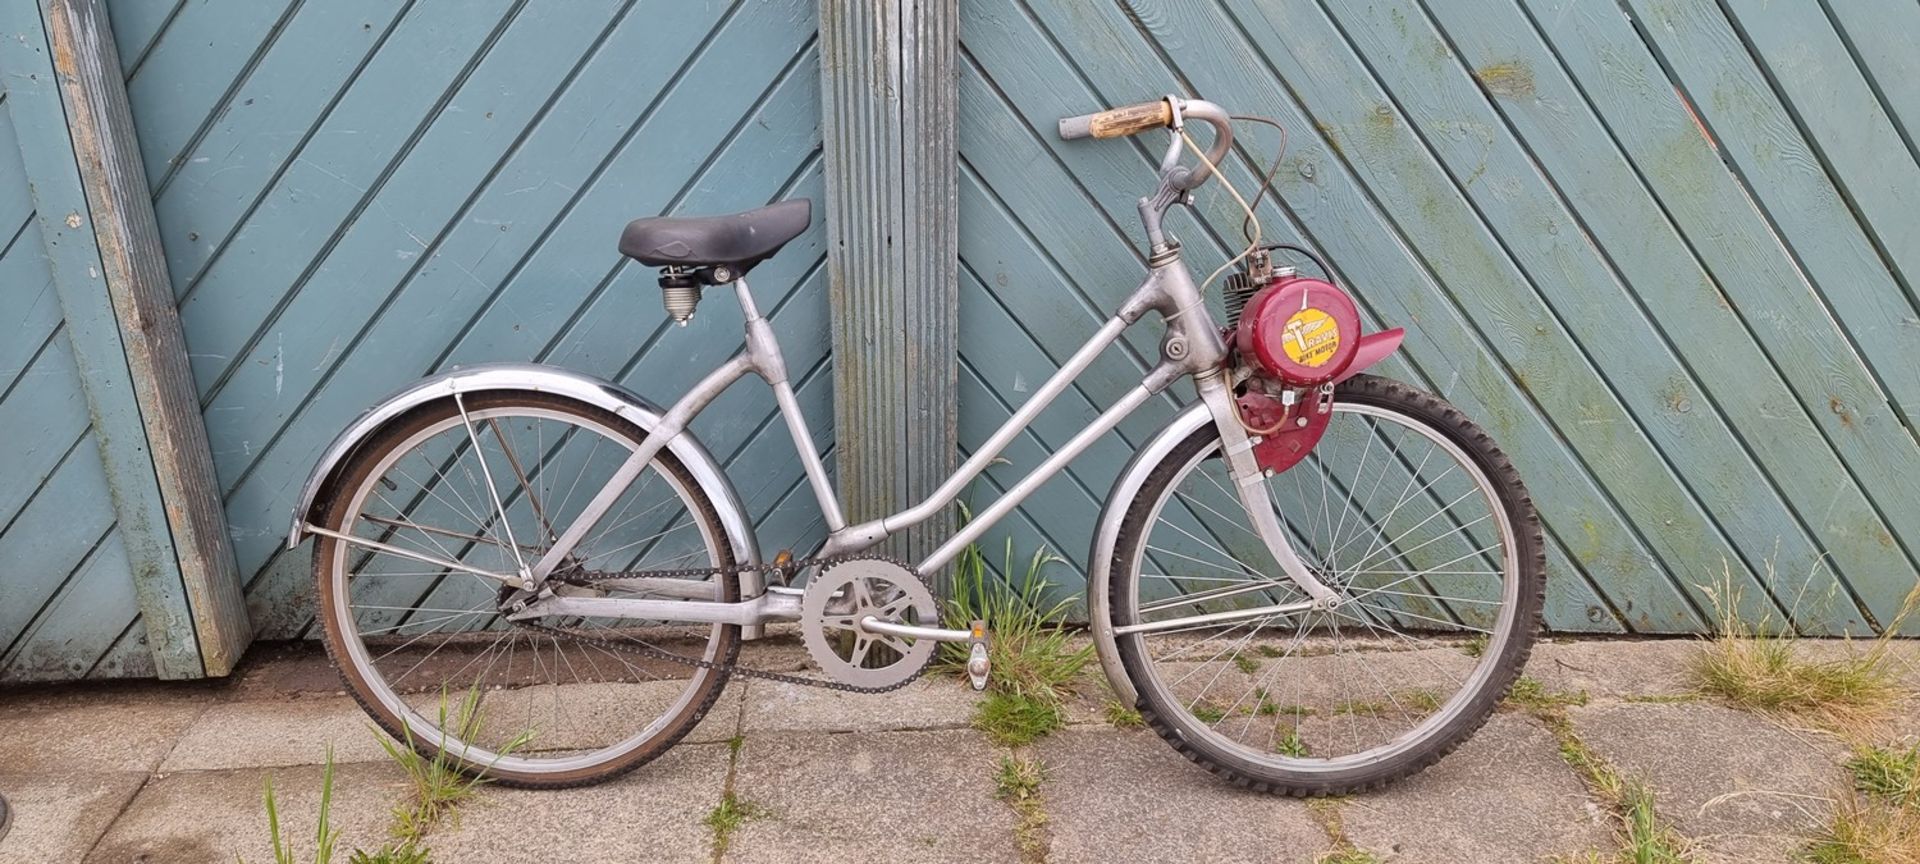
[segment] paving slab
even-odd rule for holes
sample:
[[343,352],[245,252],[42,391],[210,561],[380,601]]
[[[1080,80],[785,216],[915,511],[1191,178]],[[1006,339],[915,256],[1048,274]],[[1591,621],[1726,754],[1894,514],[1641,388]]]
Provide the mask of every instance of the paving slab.
[[[961,729],[969,726],[974,707],[982,696],[957,678],[943,675],[922,678],[897,691],[879,694],[861,694],[767,681],[751,681],[746,688],[746,708],[744,728],[747,734],[778,732],[861,732],[896,730]],[[732,691],[743,682],[737,679],[728,686]]]
[[725,745],[681,745],[630,774],[601,785],[565,790],[488,789],[480,805],[464,810],[456,827],[438,829],[428,840],[435,861],[475,864],[546,861],[587,862],[711,862],[710,830],[701,822],[722,797],[730,755]]
[[1701,648],[1699,639],[1561,641],[1546,639],[1535,645],[1524,673],[1542,683],[1549,691],[1584,692],[1598,698],[1627,698],[1641,696],[1674,697],[1694,693],[1689,674],[1690,664]]
[[25,694],[8,694],[0,707],[0,774],[37,775],[62,772],[97,772],[150,771],[158,766],[184,730],[217,700],[204,689],[155,687],[123,690],[86,688],[69,693],[29,691]]
[[[92,864],[204,864],[235,861],[238,855],[251,862],[272,862],[271,840],[262,797],[264,780],[271,775],[283,832],[296,847],[298,860],[311,860],[323,768],[315,765],[265,770],[183,772],[153,777],[85,859]],[[384,764],[336,765],[331,824],[341,830],[342,852],[354,844],[375,847],[386,838],[390,807],[398,799],[402,777],[398,769]]]
[[1572,857],[1587,849],[1607,849],[1611,833],[1600,811],[1590,802],[1585,785],[1559,756],[1556,738],[1535,722],[1519,714],[1497,714],[1462,747],[1425,771],[1379,791],[1347,800],[1342,810],[1342,826],[1357,845],[1393,861],[1465,864],[1538,861],[1558,856]]
[[973,731],[925,732],[878,732],[855,735],[749,735],[740,754],[733,785],[739,799],[765,812],[740,828],[725,859],[731,862],[958,862],[964,864],[1019,861],[1014,841],[1015,815],[995,798],[993,777],[1001,753]]
[[81,774],[54,774],[29,777],[22,775],[0,776],[0,794],[5,797],[11,813],[11,828],[0,841],[0,864],[40,864],[80,860],[97,841],[146,779],[145,773]]
[[1303,801],[1248,792],[1184,759],[1151,731],[1103,729],[1089,726],[1068,728],[1035,744],[1033,750],[1046,767],[1046,780],[1041,789],[1052,843],[1048,860],[1054,864],[1126,861],[1235,862],[1312,862],[1330,847],[1329,839]]
[[1628,776],[1642,778],[1655,793],[1659,810],[1684,834],[1700,843],[1703,861],[1748,862],[1789,860],[1823,816],[1825,807],[1818,798],[1845,789],[1844,748],[1827,736],[1785,729],[1755,715],[1705,703],[1668,704],[1612,703],[1572,709],[1569,714],[1578,735],[1594,750]]
[[380,761],[386,758],[377,740],[371,720],[354,700],[348,697],[266,698],[212,705],[190,725],[160,767],[161,772],[310,765],[323,763],[330,745],[336,764]]
[[[435,860],[480,864],[540,860],[710,862],[709,833],[700,821],[721,795],[729,757],[725,745],[678,746],[659,759],[617,780],[596,786],[561,791],[532,791],[491,787],[428,837]],[[309,860],[323,769],[315,765],[285,768],[181,772],[157,777],[140,792],[87,860],[115,864],[196,864],[243,859],[256,862],[273,860],[262,797],[263,779],[272,776],[284,832],[298,843],[299,860]],[[403,775],[390,765],[337,765],[331,822],[341,830],[339,861],[354,847],[373,849],[386,842],[391,808],[404,794]]]
[[[223,769],[319,764],[331,744],[336,765],[387,759],[379,741],[385,737],[355,700],[349,697],[285,697],[228,702],[211,707],[187,729],[159,769],[163,771]],[[604,741],[604,732],[634,723],[636,698],[609,692],[600,701],[569,696],[569,716],[562,722],[542,722],[540,740],[564,747],[569,726],[594,741]],[[713,743],[732,737],[737,726],[740,696],[736,687],[728,687],[683,743]],[[668,682],[651,682],[639,685],[566,685],[595,690],[659,688],[662,705],[679,694],[678,685]],[[417,707],[431,714],[435,697],[424,697]],[[511,699],[512,693],[489,694],[489,701]]]

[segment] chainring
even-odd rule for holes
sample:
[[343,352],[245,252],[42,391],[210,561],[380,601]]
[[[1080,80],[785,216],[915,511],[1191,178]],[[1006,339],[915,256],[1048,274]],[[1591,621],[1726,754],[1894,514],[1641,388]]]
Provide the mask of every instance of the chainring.
[[931,591],[912,570],[883,558],[858,559],[824,569],[811,579],[802,598],[800,623],[803,642],[812,660],[835,680],[861,688],[895,688],[917,677],[930,660],[938,643],[927,639],[912,639],[866,631],[858,623],[869,616],[885,622],[935,626],[938,609]]

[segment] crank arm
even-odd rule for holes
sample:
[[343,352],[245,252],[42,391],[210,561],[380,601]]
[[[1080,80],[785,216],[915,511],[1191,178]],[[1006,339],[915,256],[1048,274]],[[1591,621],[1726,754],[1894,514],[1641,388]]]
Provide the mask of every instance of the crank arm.
[[1333,608],[1341,604],[1340,596],[1314,576],[1293,548],[1282,527],[1265,487],[1265,475],[1252,455],[1253,444],[1234,412],[1231,402],[1233,397],[1226,378],[1217,374],[1196,382],[1220,435],[1222,448],[1236,492],[1259,537],[1282,570],[1319,608]]
[[964,642],[976,639],[976,632],[971,629],[960,630],[928,627],[885,621],[870,615],[859,620],[858,626],[862,631],[905,638],[942,642]]
[[987,689],[987,672],[993,671],[993,662],[987,658],[987,622],[977,620],[965,630],[948,630],[944,628],[928,628],[884,620],[869,615],[860,619],[860,630],[883,636],[897,636],[930,641],[972,641],[973,645],[966,660],[966,676],[973,689]]
[[867,632],[892,636],[943,642],[972,642],[966,667],[971,685],[976,692],[985,689],[990,671],[990,662],[987,647],[987,633],[984,620],[974,620],[967,630],[924,627],[880,620],[874,616],[866,616],[858,621],[858,628]]

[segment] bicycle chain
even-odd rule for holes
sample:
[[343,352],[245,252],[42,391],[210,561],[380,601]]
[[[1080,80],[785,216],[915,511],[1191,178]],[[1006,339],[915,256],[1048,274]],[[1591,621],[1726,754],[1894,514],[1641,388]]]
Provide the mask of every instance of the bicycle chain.
[[[824,678],[809,677],[754,668],[736,663],[721,663],[674,653],[646,645],[619,642],[530,621],[514,621],[515,626],[611,650],[744,677],[852,693],[876,694],[896,691],[922,677],[933,656],[905,680],[885,687],[866,687]],[[675,578],[738,576],[750,572],[783,572],[789,575],[817,567],[820,574],[839,564],[860,560],[877,560],[895,564],[927,586],[924,576],[904,562],[887,556],[847,555],[788,562],[785,566],[747,564],[716,568],[692,568],[645,571],[588,571],[563,579],[567,583],[590,585],[595,582],[637,578]]]

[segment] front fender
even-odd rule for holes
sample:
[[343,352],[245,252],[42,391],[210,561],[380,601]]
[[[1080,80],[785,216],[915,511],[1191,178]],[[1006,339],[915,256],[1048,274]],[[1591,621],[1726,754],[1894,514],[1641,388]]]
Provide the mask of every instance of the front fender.
[[1090,625],[1098,658],[1114,692],[1125,705],[1133,706],[1138,695],[1126,675],[1117,651],[1109,605],[1111,569],[1120,530],[1128,508],[1153,470],[1183,441],[1196,431],[1213,422],[1204,401],[1195,401],[1164,425],[1133,457],[1117,477],[1106,498],[1096,525],[1089,562],[1087,589]]
[[[659,427],[663,412],[644,398],[612,382],[557,367],[536,364],[500,363],[464,367],[417,381],[375,405],[351,423],[329,444],[302,488],[293,511],[288,549],[305,539],[304,526],[314,518],[318,498],[350,455],[365,441],[390,422],[418,406],[455,395],[494,391],[524,390],[565,396],[612,412],[648,431]],[[681,432],[666,447],[684,465],[716,509],[737,563],[759,565],[759,546],[750,522],[734,488],[712,456],[689,432]],[[761,586],[750,571],[743,575],[743,594],[758,595]]]

